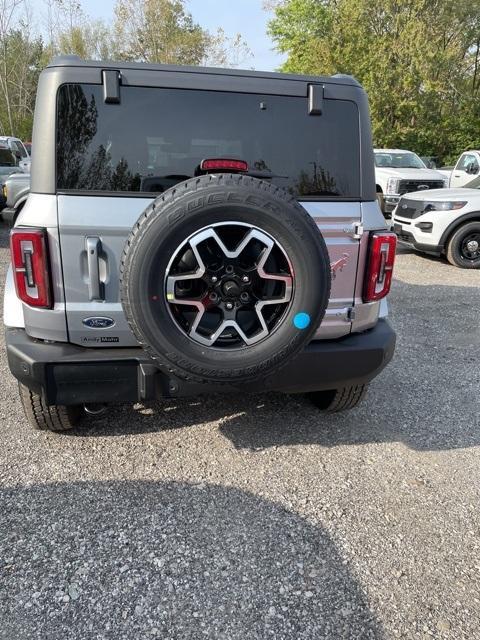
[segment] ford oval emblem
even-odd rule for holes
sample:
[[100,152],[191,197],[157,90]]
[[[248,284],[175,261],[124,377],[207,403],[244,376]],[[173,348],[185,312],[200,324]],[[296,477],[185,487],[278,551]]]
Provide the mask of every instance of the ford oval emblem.
[[89,317],[82,320],[82,323],[86,326],[90,328],[97,329],[104,329],[112,327],[115,325],[115,321],[111,318],[107,317]]
[[427,184],[420,184],[417,186],[417,190],[427,190],[429,189],[429,185]]

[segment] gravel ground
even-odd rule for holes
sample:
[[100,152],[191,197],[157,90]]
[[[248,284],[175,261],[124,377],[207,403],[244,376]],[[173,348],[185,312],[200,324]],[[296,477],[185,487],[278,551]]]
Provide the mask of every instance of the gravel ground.
[[[0,456],[0,638],[7,640],[195,638],[253,639],[388,638],[480,639],[480,456],[478,350],[480,344],[479,301],[480,272],[459,271],[443,261],[400,250],[391,300],[392,320],[399,334],[395,360],[373,384],[364,405],[348,414],[324,418],[302,398],[274,395],[219,397],[119,408],[67,435],[33,433],[26,424],[3,351],[1,357],[0,415],[3,429]],[[1,282],[7,263],[7,232],[0,230]]]

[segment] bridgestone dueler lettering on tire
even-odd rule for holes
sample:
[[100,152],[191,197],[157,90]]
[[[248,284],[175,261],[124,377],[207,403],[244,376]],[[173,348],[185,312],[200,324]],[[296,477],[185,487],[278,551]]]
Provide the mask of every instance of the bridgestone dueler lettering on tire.
[[155,200],[139,218],[126,244],[121,265],[121,294],[124,311],[134,334],[143,347],[157,363],[179,377],[203,382],[240,383],[271,374],[290,360],[309,342],[324,316],[330,293],[330,268],[327,248],[318,227],[302,207],[284,191],[266,182],[246,176],[221,174],[204,176],[181,183]]

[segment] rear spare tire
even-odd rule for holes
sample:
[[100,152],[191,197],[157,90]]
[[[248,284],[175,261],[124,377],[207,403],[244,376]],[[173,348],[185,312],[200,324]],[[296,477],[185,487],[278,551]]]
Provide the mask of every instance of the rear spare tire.
[[306,211],[286,192],[264,181],[241,175],[218,174],[204,176],[181,183],[156,199],[138,219],[126,244],[121,265],[121,292],[123,308],[133,332],[143,347],[160,365],[181,378],[204,382],[233,383],[247,381],[272,373],[293,358],[312,337],[324,316],[330,293],[330,268],[327,248],[318,228]]

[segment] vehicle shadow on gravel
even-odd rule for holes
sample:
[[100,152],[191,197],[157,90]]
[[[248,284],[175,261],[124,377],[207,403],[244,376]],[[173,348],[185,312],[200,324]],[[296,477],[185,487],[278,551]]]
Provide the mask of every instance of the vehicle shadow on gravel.
[[75,431],[72,435],[111,436],[187,428],[210,422],[218,422],[221,433],[238,448],[256,449],[303,444],[313,444],[329,447],[352,444],[392,442],[401,442],[415,450],[446,450],[480,445],[479,415],[480,411],[480,395],[478,391],[478,349],[480,345],[480,325],[475,307],[479,289],[474,287],[454,287],[438,285],[418,286],[395,280],[392,296],[392,320],[397,333],[397,347],[393,361],[373,383],[365,401],[356,409],[342,414],[326,415],[319,412],[302,396],[286,396],[278,394],[207,396],[190,399],[172,399],[142,407],[116,407],[103,418]]
[[[471,447],[480,445],[480,434],[478,430],[478,400],[472,397],[470,406],[462,411],[454,406],[457,400],[453,390],[441,396],[424,381],[423,387],[401,380],[391,371],[375,381],[361,406],[348,412],[330,415],[321,413],[302,395],[287,396],[279,394],[208,396],[191,399],[179,399],[145,405],[116,407],[103,416],[64,434],[79,437],[111,437],[196,428],[207,423],[217,423],[220,432],[238,449],[258,450],[282,446],[311,445],[330,447],[388,442],[402,442],[413,449],[429,451]],[[395,398],[393,403],[391,389],[396,389]]]
[[425,263],[425,268],[433,267],[433,268],[437,267],[444,265],[448,267],[448,268],[452,268],[445,255],[439,255],[431,253],[427,253],[423,252],[417,250],[412,247],[398,243],[396,251],[396,255],[410,255],[417,256],[422,259]]
[[83,638],[204,638],[252,639],[277,638],[381,638],[385,637],[358,584],[354,580],[326,532],[280,506],[240,490],[217,486],[143,482],[85,482],[3,489],[0,493],[0,555],[3,559],[0,604],[2,615],[0,638],[7,640]]
[[258,411],[248,420],[238,417],[222,422],[221,431],[239,448],[264,448],[278,445],[315,444],[328,447],[388,442],[401,442],[414,450],[429,451],[472,447],[480,445],[480,432],[479,428],[480,402],[477,353],[480,346],[480,325],[478,321],[479,288],[436,285],[423,286],[413,285],[396,280],[392,294],[392,322],[397,332],[397,346],[393,361],[372,384],[365,400],[357,409],[341,414],[326,415],[318,413],[302,396],[294,396],[282,402],[269,396],[270,416]]

